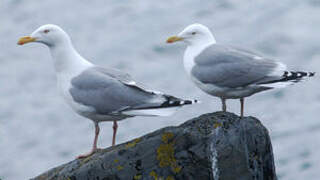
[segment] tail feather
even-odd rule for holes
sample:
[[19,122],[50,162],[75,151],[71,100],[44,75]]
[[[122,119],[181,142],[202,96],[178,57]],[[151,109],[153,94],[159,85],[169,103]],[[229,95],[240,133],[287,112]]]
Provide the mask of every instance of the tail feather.
[[283,75],[278,79],[265,82],[258,83],[260,84],[258,85],[262,85],[270,87],[282,87],[291,84],[299,82],[305,79],[305,78],[312,77],[315,75],[315,72],[311,72],[295,71],[284,71]]

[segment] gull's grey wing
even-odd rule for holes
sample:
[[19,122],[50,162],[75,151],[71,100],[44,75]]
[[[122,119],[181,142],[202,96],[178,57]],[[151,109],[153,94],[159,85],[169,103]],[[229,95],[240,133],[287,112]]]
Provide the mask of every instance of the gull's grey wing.
[[282,64],[274,61],[270,59],[266,59],[249,51],[245,51],[231,47],[216,44],[210,46],[201,53],[195,59],[195,64],[190,73],[198,80],[203,83],[208,84],[213,84],[217,86],[233,88],[242,87],[252,84],[257,84],[278,79],[281,78],[281,75],[277,75],[275,72],[282,69],[285,70],[285,66]]
[[[150,108],[160,106],[167,100],[164,96],[146,91],[139,87],[130,85],[131,82],[134,82],[130,76],[126,74],[116,70],[112,69],[105,69],[98,67],[93,67],[83,72],[79,75],[71,80],[72,86],[70,90],[70,94],[75,101],[81,104],[92,107],[100,114],[104,114],[117,113],[126,110],[144,108]],[[128,86],[126,82],[130,84]]]

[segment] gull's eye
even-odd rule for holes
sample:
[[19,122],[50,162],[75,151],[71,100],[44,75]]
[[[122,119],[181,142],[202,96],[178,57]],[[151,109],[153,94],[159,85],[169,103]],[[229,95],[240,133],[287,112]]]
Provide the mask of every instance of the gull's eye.
[[190,33],[193,35],[194,35],[197,33],[195,32]]
[[47,34],[48,33],[51,31],[47,29],[43,31],[43,32]]

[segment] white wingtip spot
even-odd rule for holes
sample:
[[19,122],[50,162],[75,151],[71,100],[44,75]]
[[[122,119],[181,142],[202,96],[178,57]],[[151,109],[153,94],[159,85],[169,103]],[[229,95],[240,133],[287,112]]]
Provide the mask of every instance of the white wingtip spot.
[[253,58],[257,60],[259,60],[264,59],[262,57],[258,56],[254,56]]
[[130,85],[136,85],[136,82],[135,81],[131,81],[126,84]]

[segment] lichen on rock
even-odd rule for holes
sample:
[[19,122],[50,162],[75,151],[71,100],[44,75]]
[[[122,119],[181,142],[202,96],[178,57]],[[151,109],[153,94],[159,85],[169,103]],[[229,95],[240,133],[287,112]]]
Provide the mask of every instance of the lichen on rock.
[[175,173],[179,173],[181,169],[181,168],[177,163],[175,156],[174,158],[175,150],[174,145],[175,143],[173,139],[174,135],[172,132],[167,132],[162,135],[162,142],[163,142],[157,149],[157,159],[159,162],[159,167],[163,168],[164,167],[170,166],[173,172]]
[[98,152],[86,159],[80,160],[75,160],[63,165],[57,167],[34,178],[36,180],[42,180],[46,179],[51,180],[69,179],[76,180],[96,179],[137,180],[182,180],[189,179],[214,180],[218,179],[229,180],[237,179],[260,180],[277,180],[275,171],[271,141],[267,130],[256,118],[250,117],[241,118],[231,113],[215,112],[217,113],[206,114],[188,121],[176,127],[167,127],[133,140],[129,142],[105,149]]
[[127,148],[131,148],[135,146],[137,146],[135,145],[141,141],[141,140],[142,139],[138,138],[134,140],[130,142],[129,142],[124,146]]

